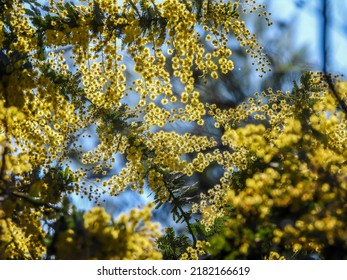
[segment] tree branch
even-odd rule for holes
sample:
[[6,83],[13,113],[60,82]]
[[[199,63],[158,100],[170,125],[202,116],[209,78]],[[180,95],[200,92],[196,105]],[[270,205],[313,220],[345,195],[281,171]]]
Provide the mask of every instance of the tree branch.
[[35,199],[23,193],[17,192],[18,191],[13,191],[11,194],[16,197],[21,198],[33,205],[36,206],[42,206],[53,209],[54,210],[58,212],[62,210],[61,208],[54,205],[50,203],[47,203],[37,199]]

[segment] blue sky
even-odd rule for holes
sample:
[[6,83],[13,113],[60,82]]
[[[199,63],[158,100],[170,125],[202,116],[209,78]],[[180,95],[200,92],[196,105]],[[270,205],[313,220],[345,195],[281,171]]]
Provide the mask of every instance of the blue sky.
[[[305,45],[309,48],[311,56],[310,58],[314,64],[316,69],[311,70],[321,70],[322,57],[321,42],[322,14],[321,0],[311,0],[301,1],[306,3],[303,8],[298,8],[296,4],[299,0],[271,0],[262,2],[268,2],[268,7],[272,13],[272,20],[285,20],[295,25],[294,27],[297,37],[296,44],[301,45]],[[331,62],[328,70],[338,74],[342,73],[347,77],[347,58],[346,54],[347,46],[347,23],[345,19],[347,11],[347,0],[329,0],[328,4],[330,7],[330,18],[331,24],[329,28],[331,39],[329,48],[330,60]]]

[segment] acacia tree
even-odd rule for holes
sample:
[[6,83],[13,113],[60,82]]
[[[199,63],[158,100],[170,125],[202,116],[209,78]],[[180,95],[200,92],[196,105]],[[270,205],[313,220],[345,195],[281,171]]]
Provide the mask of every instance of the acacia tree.
[[[346,134],[345,111],[337,107],[346,99],[343,83],[331,95],[323,76],[312,74],[303,77],[301,86],[295,85],[291,93],[265,93],[263,98],[250,100],[234,109],[221,109],[215,104],[203,103],[196,83],[214,79],[233,70],[232,51],[228,44],[229,34],[235,38],[254,61],[261,77],[269,70],[269,63],[255,37],[240,18],[240,13],[257,13],[271,25],[263,6],[251,1],[126,0],[120,4],[109,0],[81,1],[77,4],[65,1],[50,1],[47,6],[34,1],[13,0],[0,2],[0,119],[1,123],[0,240],[0,258],[25,259],[129,259],[196,258],[207,253],[210,257],[249,258],[274,258],[301,250],[318,252],[324,257],[331,257],[328,252],[335,245],[343,250],[339,257],[346,257],[345,205],[346,191],[344,172]],[[70,193],[86,197],[99,205],[102,194],[117,195],[129,188],[141,194],[146,184],[155,195],[154,202],[113,219],[100,205],[84,213],[76,210],[69,200]],[[181,177],[204,171],[212,163],[217,163],[225,171],[218,184],[200,197],[200,202],[188,210],[190,186],[185,184]],[[151,221],[151,207],[172,203],[172,216],[186,223],[188,236],[177,236],[169,228],[161,238],[159,227]],[[193,122],[204,128],[206,118],[212,116],[216,127],[223,127],[225,133],[220,137],[209,137],[191,132],[183,133],[168,129],[168,124],[186,125]],[[87,131],[92,128],[100,141],[96,148],[86,151],[81,140],[88,137]],[[117,163],[117,154],[125,155],[126,165],[115,175],[104,177]],[[68,161],[71,152],[79,157],[85,167],[76,169]],[[125,56],[131,60],[136,76],[133,80],[126,75]],[[211,43],[213,50],[203,47],[202,39]],[[192,213],[199,213],[196,224],[192,220]],[[179,84],[180,92],[173,92],[173,84]],[[90,181],[90,173],[97,175],[94,181]]]

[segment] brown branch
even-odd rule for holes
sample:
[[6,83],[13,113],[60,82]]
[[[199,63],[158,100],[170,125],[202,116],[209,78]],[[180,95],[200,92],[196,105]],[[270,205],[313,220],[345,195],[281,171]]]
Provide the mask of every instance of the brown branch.
[[347,106],[344,101],[340,98],[336,90],[332,80],[331,75],[325,75],[327,83],[328,83],[329,88],[330,88],[333,95],[338,102],[342,110],[346,115],[347,117]]
[[54,205],[50,203],[47,203],[37,199],[31,197],[23,193],[17,192],[18,191],[13,191],[11,194],[16,197],[24,199],[26,201],[35,206],[41,206],[45,207],[50,208],[58,212],[62,210],[61,208]]

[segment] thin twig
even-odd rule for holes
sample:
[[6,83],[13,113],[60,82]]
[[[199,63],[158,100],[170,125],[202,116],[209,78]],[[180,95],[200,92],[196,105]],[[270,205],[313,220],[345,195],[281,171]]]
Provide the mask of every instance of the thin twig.
[[[187,214],[180,205],[175,205],[179,210],[180,211],[182,216],[184,220],[187,225],[188,230],[192,238],[193,242],[194,246],[195,245],[197,241],[192,228]],[[173,202],[177,200],[177,199],[171,189],[168,189],[169,192]]]

